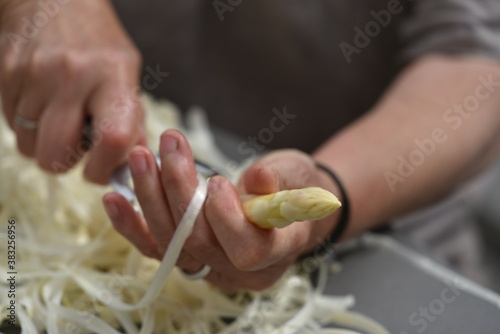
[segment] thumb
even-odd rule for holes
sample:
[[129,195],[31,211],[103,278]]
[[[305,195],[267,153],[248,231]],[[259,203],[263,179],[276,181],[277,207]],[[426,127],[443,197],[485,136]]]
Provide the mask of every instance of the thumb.
[[260,163],[256,163],[247,169],[243,175],[242,179],[240,181],[240,188],[244,193],[261,195],[262,194],[267,194],[279,191],[279,179],[277,174],[274,169],[267,165]]

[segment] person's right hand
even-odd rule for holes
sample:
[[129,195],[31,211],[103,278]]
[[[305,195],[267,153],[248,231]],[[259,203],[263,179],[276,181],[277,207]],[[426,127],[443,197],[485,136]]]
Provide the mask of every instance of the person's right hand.
[[[141,56],[122,28],[108,0],[66,1],[62,4],[54,0],[0,0],[0,90],[4,112],[9,123],[16,133],[19,150],[26,156],[35,158],[43,169],[56,173],[65,172],[84,156],[90,137],[94,138],[93,145],[85,170],[85,176],[88,180],[103,184],[108,183],[111,174],[119,164],[125,162],[128,151],[133,145],[144,142],[143,110],[138,96]],[[84,139],[85,125],[91,119],[93,134]]]

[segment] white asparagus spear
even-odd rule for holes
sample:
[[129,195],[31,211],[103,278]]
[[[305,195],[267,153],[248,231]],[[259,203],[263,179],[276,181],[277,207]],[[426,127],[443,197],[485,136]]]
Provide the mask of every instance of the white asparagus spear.
[[330,192],[320,187],[309,187],[309,188],[286,190],[271,194],[253,197],[249,199],[243,200],[243,209],[249,220],[260,227],[266,229],[275,227],[280,228],[286,227],[294,222],[312,220],[320,220],[330,215],[342,205],[337,197]]

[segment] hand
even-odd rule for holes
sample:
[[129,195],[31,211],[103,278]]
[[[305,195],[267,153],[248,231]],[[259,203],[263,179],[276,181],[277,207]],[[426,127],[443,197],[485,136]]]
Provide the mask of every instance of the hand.
[[[0,0],[1,19],[0,40],[0,92],[6,117],[10,125],[16,133],[19,150],[27,157],[34,157],[42,168],[51,172],[64,172],[75,165],[85,154],[91,141],[93,146],[84,173],[88,180],[103,184],[108,183],[111,174],[119,164],[125,162],[127,153],[134,144],[144,143],[143,112],[138,95],[138,82],[141,64],[140,55],[124,32],[107,0],[70,1],[63,4],[53,1],[51,6],[42,8],[41,2],[33,0]],[[92,125],[93,133],[84,135],[85,124],[90,120]],[[23,119],[32,126],[22,126]]]
[[[198,272],[206,263],[212,268],[206,279],[224,290],[243,288],[258,290],[266,288],[276,281],[300,254],[315,247],[318,238],[323,238],[333,226],[332,216],[320,222],[303,222],[294,224],[282,229],[261,229],[247,220],[241,206],[240,194],[265,194],[281,190],[311,186],[322,186],[331,190],[332,184],[328,177],[317,170],[313,161],[308,155],[294,150],[282,150],[268,155],[246,171],[236,188],[222,175],[211,178],[208,187],[208,194],[202,210],[195,223],[193,234],[188,239],[176,264],[187,273]],[[161,137],[160,151],[162,167],[160,172],[153,154],[144,147],[136,147],[131,151],[129,159],[137,196],[143,210],[145,219],[136,214],[126,199],[116,193],[107,194],[104,198],[106,209],[116,229],[139,249],[144,255],[161,259],[183,214],[193,195],[198,183],[192,154],[185,137],[175,130],[168,130]]]

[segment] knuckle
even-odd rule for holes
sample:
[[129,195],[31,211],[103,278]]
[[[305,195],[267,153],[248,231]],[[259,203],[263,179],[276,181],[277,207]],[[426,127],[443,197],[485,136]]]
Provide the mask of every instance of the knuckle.
[[[169,169],[168,171],[162,167],[161,172],[163,184],[165,188],[171,187],[175,189],[177,189],[185,187],[185,177],[178,171],[182,171],[182,169]],[[186,212],[187,207],[179,206],[178,209],[182,213]],[[164,166],[163,162],[161,166]]]
[[[161,162],[162,169],[161,170],[162,181],[165,188],[171,187],[174,189],[182,189],[187,187],[187,186],[195,188],[196,186],[195,179],[189,176],[195,175],[194,166],[191,166],[189,162],[185,161],[178,161],[174,164],[170,161],[164,161],[167,159],[163,159]],[[194,194],[194,188],[191,194],[189,198]],[[178,207],[179,211],[183,209],[183,207]],[[186,196],[183,200],[189,200]]]
[[111,173],[109,172],[104,172],[101,170],[95,170],[90,171],[90,168],[86,167],[83,174],[85,180],[90,182],[96,184],[104,186],[109,185],[109,181],[111,177]]
[[205,233],[193,233],[190,238],[191,239],[189,243],[192,248],[194,249],[201,250],[206,253],[206,252],[210,252],[215,253],[216,249],[220,248],[220,247],[215,237],[208,235]]
[[234,257],[230,257],[231,261],[235,267],[237,269],[241,271],[252,271],[256,266],[255,262],[251,260],[246,256],[244,258]]
[[142,62],[142,56],[140,52],[136,47],[132,46],[128,46],[120,49],[119,48],[116,56],[121,60],[126,63],[132,64],[135,65],[140,65]]
[[35,51],[31,56],[27,65],[28,69],[27,70],[30,76],[34,78],[43,78],[50,70],[49,58],[43,52]]
[[121,69],[124,73],[128,74],[131,68],[137,71],[140,67],[142,63],[142,57],[139,51],[135,48],[112,48],[108,49],[102,50],[96,60],[97,61],[107,66],[113,74]]
[[88,168],[85,168],[83,172],[83,176],[85,180],[93,183],[102,184],[106,184],[108,180],[108,178],[104,177],[93,169],[91,169],[87,167]]
[[119,151],[125,151],[129,148],[131,141],[132,135],[130,131],[126,131],[120,128],[121,127],[117,127],[110,131],[104,134],[102,141],[102,144],[110,150],[121,152]]
[[80,161],[83,156],[72,147],[69,145],[58,145],[60,144],[49,139],[37,143],[35,157],[40,168],[48,172],[58,174],[62,174],[68,171]]
[[130,63],[131,65],[139,67],[142,63],[143,61],[142,56],[138,49],[136,48],[131,48],[130,50],[123,52],[124,60],[126,62]]
[[145,246],[140,249],[141,252],[144,256],[152,258],[160,258],[160,250],[154,245],[147,245],[149,246]]
[[48,76],[54,75],[61,80],[65,81],[65,83],[73,83],[78,79],[82,78],[89,66],[84,53],[76,50],[65,48],[58,49],[48,51],[43,49],[37,49],[31,54],[27,62],[27,70],[29,75],[35,78],[44,79]]
[[88,59],[82,53],[75,50],[65,50],[58,55],[56,64],[65,76],[68,81],[72,82],[77,80],[81,78],[89,67],[90,63]]
[[1,70],[3,81],[8,82],[12,82],[13,79],[20,76],[23,69],[23,66],[19,59],[17,55],[11,52],[9,52],[2,56],[1,66]]
[[37,163],[40,168],[46,172],[60,174],[65,173],[72,167],[70,166],[69,166],[65,163],[61,163],[55,160],[52,160],[48,159],[41,157],[43,158],[37,158]]
[[249,252],[247,247],[240,247],[237,251],[230,255],[229,256],[230,260],[237,269],[241,271],[254,271],[258,268],[262,266],[268,260],[269,256],[268,252],[261,248],[255,248],[250,251]]

